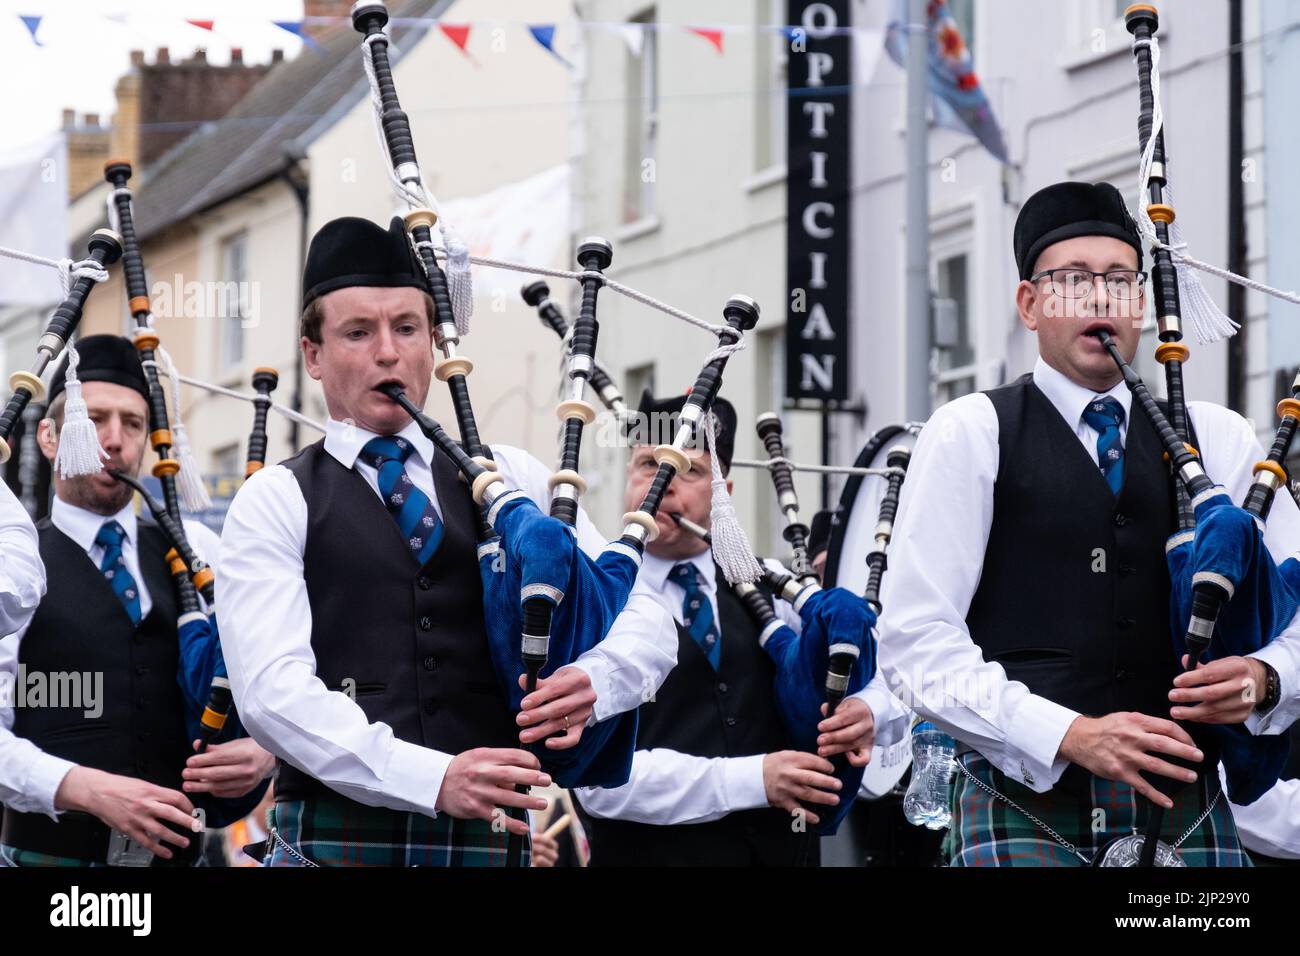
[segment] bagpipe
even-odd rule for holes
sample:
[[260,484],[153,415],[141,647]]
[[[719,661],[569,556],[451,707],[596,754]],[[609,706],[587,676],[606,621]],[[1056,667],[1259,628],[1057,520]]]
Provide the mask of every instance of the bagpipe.
[[[228,739],[244,735],[234,711],[231,687],[220,645],[213,572],[191,547],[181,514],[181,502],[194,511],[210,505],[180,419],[179,383],[176,370],[162,346],[153,322],[145,268],[135,229],[131,192],[127,185],[132,173],[130,163],[111,159],[105,166],[105,179],[113,187],[109,202],[124,244],[122,258],[128,308],[136,324],[133,340],[149,386],[150,442],[157,459],[150,471],[158,480],[163,496],[160,502],[134,477],[115,470],[111,476],[136,490],[171,546],[167,556],[177,596],[179,614],[177,624],[180,655],[177,678],[186,702],[186,724],[190,739],[198,739],[200,754],[223,733]],[[261,800],[264,784],[239,799],[202,799],[211,826],[222,826],[247,814]],[[177,424],[172,428],[160,368],[171,377]],[[260,420],[255,422],[250,446],[260,442],[260,455],[265,458],[265,411],[259,408]]]
[[[884,554],[875,558],[876,552],[886,552],[889,541],[881,535],[884,515],[889,517],[888,532],[892,537],[892,521],[897,507],[885,503],[899,493],[905,476],[890,467],[891,460],[898,465],[903,454],[908,462],[922,423],[887,424],[870,437],[856,456],[831,516],[830,531],[822,577],[823,583],[863,594],[868,603],[879,602],[879,591],[887,564]],[[911,765],[911,741],[905,736],[888,747],[876,745],[863,776],[861,797],[872,800],[888,796],[902,798],[905,788],[903,781]],[[896,474],[899,485],[894,488]]]
[[[1294,433],[1297,407],[1282,403],[1283,422],[1269,458],[1255,467],[1256,481],[1242,509],[1233,506],[1226,492],[1207,475],[1192,444],[1181,368],[1190,353],[1182,341],[1182,290],[1173,252],[1178,245],[1174,211],[1168,189],[1168,165],[1159,100],[1157,13],[1150,5],[1136,4],[1124,11],[1139,75],[1139,132],[1143,190],[1148,204],[1138,212],[1151,243],[1153,291],[1160,343],[1154,356],[1164,367],[1169,410],[1167,417],[1104,329],[1094,333],[1113,358],[1132,394],[1157,431],[1169,462],[1177,508],[1177,529],[1165,545],[1171,581],[1171,634],[1175,659],[1194,670],[1206,655],[1211,660],[1258,650],[1288,624],[1298,604],[1290,578],[1300,567],[1288,560],[1285,574],[1271,559],[1262,540],[1262,524],[1275,490],[1286,478],[1282,463]],[[1249,804],[1275,783],[1287,756],[1286,738],[1254,737],[1241,725],[1205,725],[1220,746],[1232,801]],[[1096,866],[1181,865],[1173,849],[1159,840],[1164,810],[1153,804],[1145,834],[1119,838],[1099,852]],[[1166,792],[1181,785],[1161,779],[1157,784]],[[1235,592],[1238,606],[1227,614],[1224,607]]]
[[[537,682],[599,644],[627,602],[646,544],[657,532],[655,517],[664,494],[676,473],[691,468],[685,449],[697,441],[700,424],[718,390],[726,361],[758,319],[758,305],[743,295],[731,298],[722,312],[727,325],[715,327],[718,343],[695,381],[673,442],[655,448],[659,468],[640,508],[626,515],[623,534],[593,560],[579,549],[573,526],[585,483],[578,471],[582,429],[594,419],[594,408],[584,400],[587,384],[595,384],[596,303],[613,250],[602,239],[587,240],[578,248],[583,305],[568,342],[566,396],[557,409],[563,424],[559,467],[551,479],[552,500],[549,516],[519,491],[507,488],[479,435],[466,381],[473,364],[455,351],[468,323],[469,295],[451,293],[438,253],[449,263],[462,258],[423,183],[408,119],[400,107],[389,58],[385,4],[362,1],[352,8],[353,26],[362,36],[363,63],[370,80],[379,142],[388,161],[395,192],[410,209],[403,218],[434,303],[434,340],[442,355],[434,374],[448,385],[461,441],[457,443],[397,389],[386,389],[437,447],[457,465],[481,511],[479,561],[489,647],[499,684],[513,711]],[[577,746],[562,750],[533,745],[543,767],[560,786],[618,786],[629,779],[637,725],[635,710],[586,727]],[[518,840],[508,847],[508,862],[518,862]],[[439,250],[431,227],[439,223],[443,247]]]
[[[768,412],[758,418],[756,428],[768,454],[768,462],[760,464],[770,472],[786,524],[783,535],[794,551],[791,569],[774,567],[775,562],[762,563],[762,586],[742,580],[731,585],[759,629],[758,641],[774,663],[774,690],[778,710],[794,746],[816,754],[822,703],[832,715],[845,697],[863,690],[874,676],[876,665],[874,627],[880,611],[879,587],[893,519],[910,450],[904,447],[892,449],[888,468],[883,471],[889,483],[877,522],[876,546],[867,562],[871,581],[863,598],[841,587],[822,588],[807,559],[808,528],[799,520],[799,506],[790,461],[785,457],[780,420]],[[816,833],[834,835],[860,790],[866,768],[853,768],[842,754],[832,758],[835,776],[841,781],[840,802],[832,811],[821,811]],[[770,594],[782,599],[800,616],[801,629],[798,634],[775,613]],[[713,545],[709,530],[676,513],[672,518],[685,530]]]
[[[550,287],[544,280],[537,280],[522,286],[521,296],[528,305],[536,309],[543,323],[557,334],[563,342],[568,343],[570,334],[570,326],[560,309],[550,298]],[[598,360],[593,360],[589,376],[590,384],[606,408],[620,419],[625,419],[629,412],[625,398],[611,376]]]
[[[10,377],[11,396],[0,414],[0,465],[8,461],[12,452],[9,442],[28,404],[45,402],[47,392],[42,375],[58,360],[81,322],[86,301],[95,284],[107,278],[106,268],[121,259],[123,251],[123,238],[111,229],[99,229],[92,234],[88,243],[89,259],[70,265],[70,272],[65,273],[65,297],[54,311],[37,343],[35,360],[29,369],[16,371]],[[80,386],[75,382],[75,363],[69,355],[74,378],[69,378],[68,406],[80,401]],[[80,418],[86,421],[83,403]],[[89,437],[94,438],[93,422]],[[69,407],[69,415],[77,410]]]

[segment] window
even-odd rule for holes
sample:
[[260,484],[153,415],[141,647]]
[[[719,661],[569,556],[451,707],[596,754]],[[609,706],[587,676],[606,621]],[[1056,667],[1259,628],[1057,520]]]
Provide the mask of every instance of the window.
[[655,383],[655,365],[651,363],[627,369],[624,379],[626,386],[626,399],[631,409],[635,410],[639,405],[643,391],[648,390],[654,395]]
[[217,477],[224,477],[236,475],[242,475],[245,463],[242,457],[242,450],[238,442],[213,450],[211,454],[212,462],[212,476]]
[[755,133],[755,154],[754,171],[759,172],[784,163],[787,151],[786,141],[788,68],[788,41],[784,30],[774,28],[783,26],[786,18],[784,0],[756,0],[754,129]]
[[780,411],[784,398],[785,352],[785,340],[786,328],[783,324],[774,327],[756,330],[757,339],[755,405],[759,412]]
[[935,407],[974,391],[976,386],[975,352],[971,339],[969,283],[969,256],[963,252],[937,260],[933,280],[934,296],[931,313],[931,379]]
[[247,262],[247,233],[240,233],[223,241],[221,248],[221,278],[222,286],[218,314],[220,367],[223,372],[238,368],[243,360],[245,323],[253,318],[251,314]]
[[653,214],[658,113],[657,52],[658,39],[654,7],[629,21],[641,28],[642,40],[639,52],[628,50],[626,68],[626,101],[624,222],[629,223],[648,218]]

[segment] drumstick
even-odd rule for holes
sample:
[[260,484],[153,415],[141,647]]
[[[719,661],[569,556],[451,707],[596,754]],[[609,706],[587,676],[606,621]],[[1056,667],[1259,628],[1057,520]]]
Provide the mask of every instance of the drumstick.
[[571,814],[565,813],[554,823],[545,830],[543,835],[554,840],[561,833],[568,828],[572,820]]

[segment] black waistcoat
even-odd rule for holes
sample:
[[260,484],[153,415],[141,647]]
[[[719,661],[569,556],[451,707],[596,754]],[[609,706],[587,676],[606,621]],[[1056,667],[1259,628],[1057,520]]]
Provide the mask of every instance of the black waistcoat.
[[[987,660],[1001,663],[1010,679],[1023,682],[1032,692],[1090,717],[1132,710],[1168,719],[1168,692],[1177,673],[1169,620],[1170,584],[1163,546],[1176,523],[1171,481],[1157,433],[1135,402],[1126,434],[1123,487],[1117,499],[1069,424],[1028,376],[988,392],[999,422],[999,462],[992,523],[979,584],[966,618],[971,634]],[[1212,747],[1202,728],[1188,727],[1202,749]]]
[[[38,524],[40,554],[47,570],[48,588],[20,644],[19,663],[25,675],[78,672],[102,675],[101,716],[85,717],[86,707],[16,706],[13,733],[36,744],[43,751],[88,767],[144,780],[173,789],[181,789],[181,772],[190,752],[184,720],[184,703],[178,683],[177,604],[165,557],[168,546],[156,525],[138,521],[138,562],[152,601],[151,613],[136,628],[103,574],[80,546],[45,519]],[[42,851],[39,837],[50,822],[42,814],[18,814],[6,808],[5,831],[27,833],[22,849]]]
[[[331,689],[351,692],[370,721],[387,723],[399,739],[453,754],[478,747],[519,747],[517,732],[493,670],[484,631],[483,596],[476,555],[477,520],[475,506],[451,461],[437,452],[431,467],[445,531],[439,549],[421,569],[380,498],[358,472],[344,467],[326,451],[321,440],[283,463],[296,477],[307,505],[308,525],[304,554],[304,573],[312,615],[311,645],[316,659],[316,676]],[[282,761],[276,785],[277,798],[287,800],[328,792],[321,783]]]
[[[719,570],[717,599],[722,645],[719,671],[715,671],[694,639],[679,625],[678,661],[651,702],[641,705],[637,749],[664,748],[700,757],[739,757],[791,749],[789,740],[776,708],[773,689],[774,665],[758,644],[756,628],[740,601],[730,592]],[[791,814],[777,808],[759,808],[732,813],[718,820],[704,823],[665,826],[583,816],[591,843],[592,865],[716,866],[803,865],[816,862],[817,837],[810,833],[793,833]]]

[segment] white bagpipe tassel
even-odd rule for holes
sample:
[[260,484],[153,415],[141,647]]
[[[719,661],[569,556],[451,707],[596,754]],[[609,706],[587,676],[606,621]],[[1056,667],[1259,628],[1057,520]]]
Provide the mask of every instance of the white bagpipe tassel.
[[744,530],[740,525],[722,473],[716,446],[715,417],[711,410],[703,416],[703,425],[712,467],[711,529],[713,556],[728,582],[733,585],[742,582],[754,582],[763,576],[763,569],[758,563]]
[[171,382],[173,415],[171,426],[174,454],[179,466],[177,482],[182,505],[187,511],[198,512],[211,508],[211,500],[201,479],[198,465],[182,419],[181,408],[181,395],[179,374],[168,353],[160,345],[155,348],[155,355],[163,366]]
[[[1198,343],[1204,346],[1234,335],[1241,326],[1221,311],[1201,282],[1195,270],[1202,270],[1228,278],[1232,273],[1209,266],[1187,255],[1177,217],[1170,224],[1168,249],[1174,261],[1182,266],[1177,272],[1182,318],[1189,325]],[[1154,35],[1147,42],[1151,59],[1150,82],[1153,101],[1151,131],[1140,161],[1137,223],[1144,237],[1153,248],[1162,246],[1142,197],[1150,196],[1149,184],[1156,143],[1163,130],[1163,113],[1160,84],[1160,43]],[[1163,189],[1163,203],[1173,209],[1175,204],[1168,180],[1169,161],[1166,154]]]
[[96,423],[89,419],[87,406],[82,395],[82,386],[76,374],[80,356],[70,342],[67,347],[68,360],[66,369],[64,422],[60,432],[55,464],[63,478],[68,478],[97,474],[103,470],[103,460],[109,457],[98,440]]
[[473,282],[468,247],[460,238],[453,229],[440,220],[439,225],[446,253],[445,268],[455,325],[459,336],[468,335],[470,322],[473,312]]

